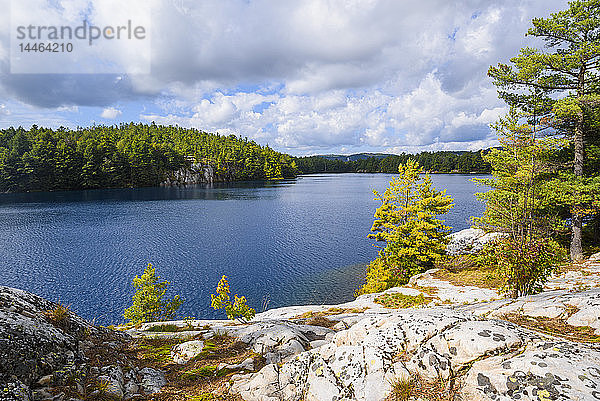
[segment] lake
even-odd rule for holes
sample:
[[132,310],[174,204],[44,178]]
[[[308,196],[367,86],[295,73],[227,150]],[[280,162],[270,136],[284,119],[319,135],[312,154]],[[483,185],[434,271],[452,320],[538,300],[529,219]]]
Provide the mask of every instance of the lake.
[[[367,239],[377,202],[373,200],[372,189],[384,191],[392,175],[382,174],[321,174],[274,182],[250,182],[216,185],[210,187],[122,189],[0,195],[0,284],[23,289],[66,305],[84,317],[102,324],[123,322],[122,311],[130,305],[133,292],[131,281],[151,261],[158,274],[172,283],[171,291],[185,298],[181,314],[201,318],[224,318],[224,313],[210,309],[210,295],[223,274],[228,275],[232,291],[248,298],[249,304],[260,312],[266,303],[269,308],[310,303],[333,304],[351,300],[353,292],[363,282],[364,264],[378,255],[372,240]],[[469,227],[469,216],[480,215],[485,207],[472,195],[483,189],[470,182],[472,175],[432,175],[436,189],[446,188],[457,204],[446,217],[446,222],[456,231]]]

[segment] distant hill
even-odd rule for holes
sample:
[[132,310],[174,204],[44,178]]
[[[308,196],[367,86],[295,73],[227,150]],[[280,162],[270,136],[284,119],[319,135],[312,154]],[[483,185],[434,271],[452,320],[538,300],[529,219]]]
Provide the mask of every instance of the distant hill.
[[315,155],[315,157],[320,157],[324,158],[328,160],[338,160],[347,162],[352,161],[363,160],[371,158],[383,159],[389,156],[392,156],[392,154],[372,153],[357,153],[359,154],[345,155],[337,155],[333,154],[323,155]]

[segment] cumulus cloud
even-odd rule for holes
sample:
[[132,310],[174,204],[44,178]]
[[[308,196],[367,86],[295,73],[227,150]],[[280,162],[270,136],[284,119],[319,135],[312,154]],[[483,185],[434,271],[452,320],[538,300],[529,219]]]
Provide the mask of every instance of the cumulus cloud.
[[[468,149],[495,143],[487,125],[506,111],[486,75],[488,65],[507,60],[531,40],[524,37],[531,19],[567,7],[567,0],[481,0],[404,2],[392,0],[301,0],[292,2],[220,0],[153,0],[151,73],[122,75],[21,75],[8,73],[8,23],[0,31],[0,96],[43,108],[66,106],[100,107],[103,118],[118,118],[114,105],[117,101],[123,111],[140,104],[152,106],[138,116],[141,120],[192,126],[206,130],[245,136],[295,154],[364,150],[377,151],[401,151],[405,149]],[[61,0],[63,11],[76,20],[89,2],[81,0]],[[98,7],[87,11],[99,21],[110,21],[110,9]],[[118,56],[125,64],[131,55],[124,52]],[[135,8],[128,11],[135,17]]]
[[109,107],[102,110],[101,116],[102,118],[111,120],[116,118],[122,115],[122,111],[113,107]]

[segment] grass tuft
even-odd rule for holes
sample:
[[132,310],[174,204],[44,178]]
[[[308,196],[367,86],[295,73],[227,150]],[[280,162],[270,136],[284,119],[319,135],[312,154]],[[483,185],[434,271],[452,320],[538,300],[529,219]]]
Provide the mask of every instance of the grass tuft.
[[432,298],[426,297],[422,294],[420,294],[417,296],[407,295],[399,293],[394,293],[390,294],[384,294],[376,298],[374,302],[378,303],[384,306],[384,307],[392,309],[409,308],[425,305],[431,302]]

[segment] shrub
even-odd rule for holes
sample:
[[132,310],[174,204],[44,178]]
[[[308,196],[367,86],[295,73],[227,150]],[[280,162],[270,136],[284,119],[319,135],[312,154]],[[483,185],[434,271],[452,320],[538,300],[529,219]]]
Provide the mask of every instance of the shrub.
[[245,323],[252,319],[255,315],[255,310],[246,305],[246,299],[244,296],[238,297],[237,293],[234,297],[234,302],[232,303],[229,295],[230,291],[229,284],[227,280],[227,276],[223,275],[216,289],[217,295],[211,294],[211,305],[215,310],[224,309],[228,319],[234,320],[238,320]]
[[366,274],[366,282],[361,288],[355,291],[355,296],[359,296],[364,294],[371,293],[381,292],[387,289],[394,287],[398,281],[396,276],[393,271],[386,263],[382,254],[379,257],[367,265]]
[[154,267],[149,263],[141,277],[136,276],[133,280],[133,285],[137,292],[133,296],[133,305],[125,310],[124,317],[136,324],[155,321],[163,321],[171,319],[175,317],[177,311],[184,301],[177,295],[173,299],[169,300],[165,299],[166,288],[170,283],[166,281],[160,281],[160,276],[156,276]]
[[481,263],[490,266],[496,266],[498,274],[503,282],[502,291],[514,297],[533,294],[541,291],[546,280],[566,257],[566,252],[556,241],[546,238],[522,238],[518,240],[508,237],[497,240],[485,248],[480,258]]

